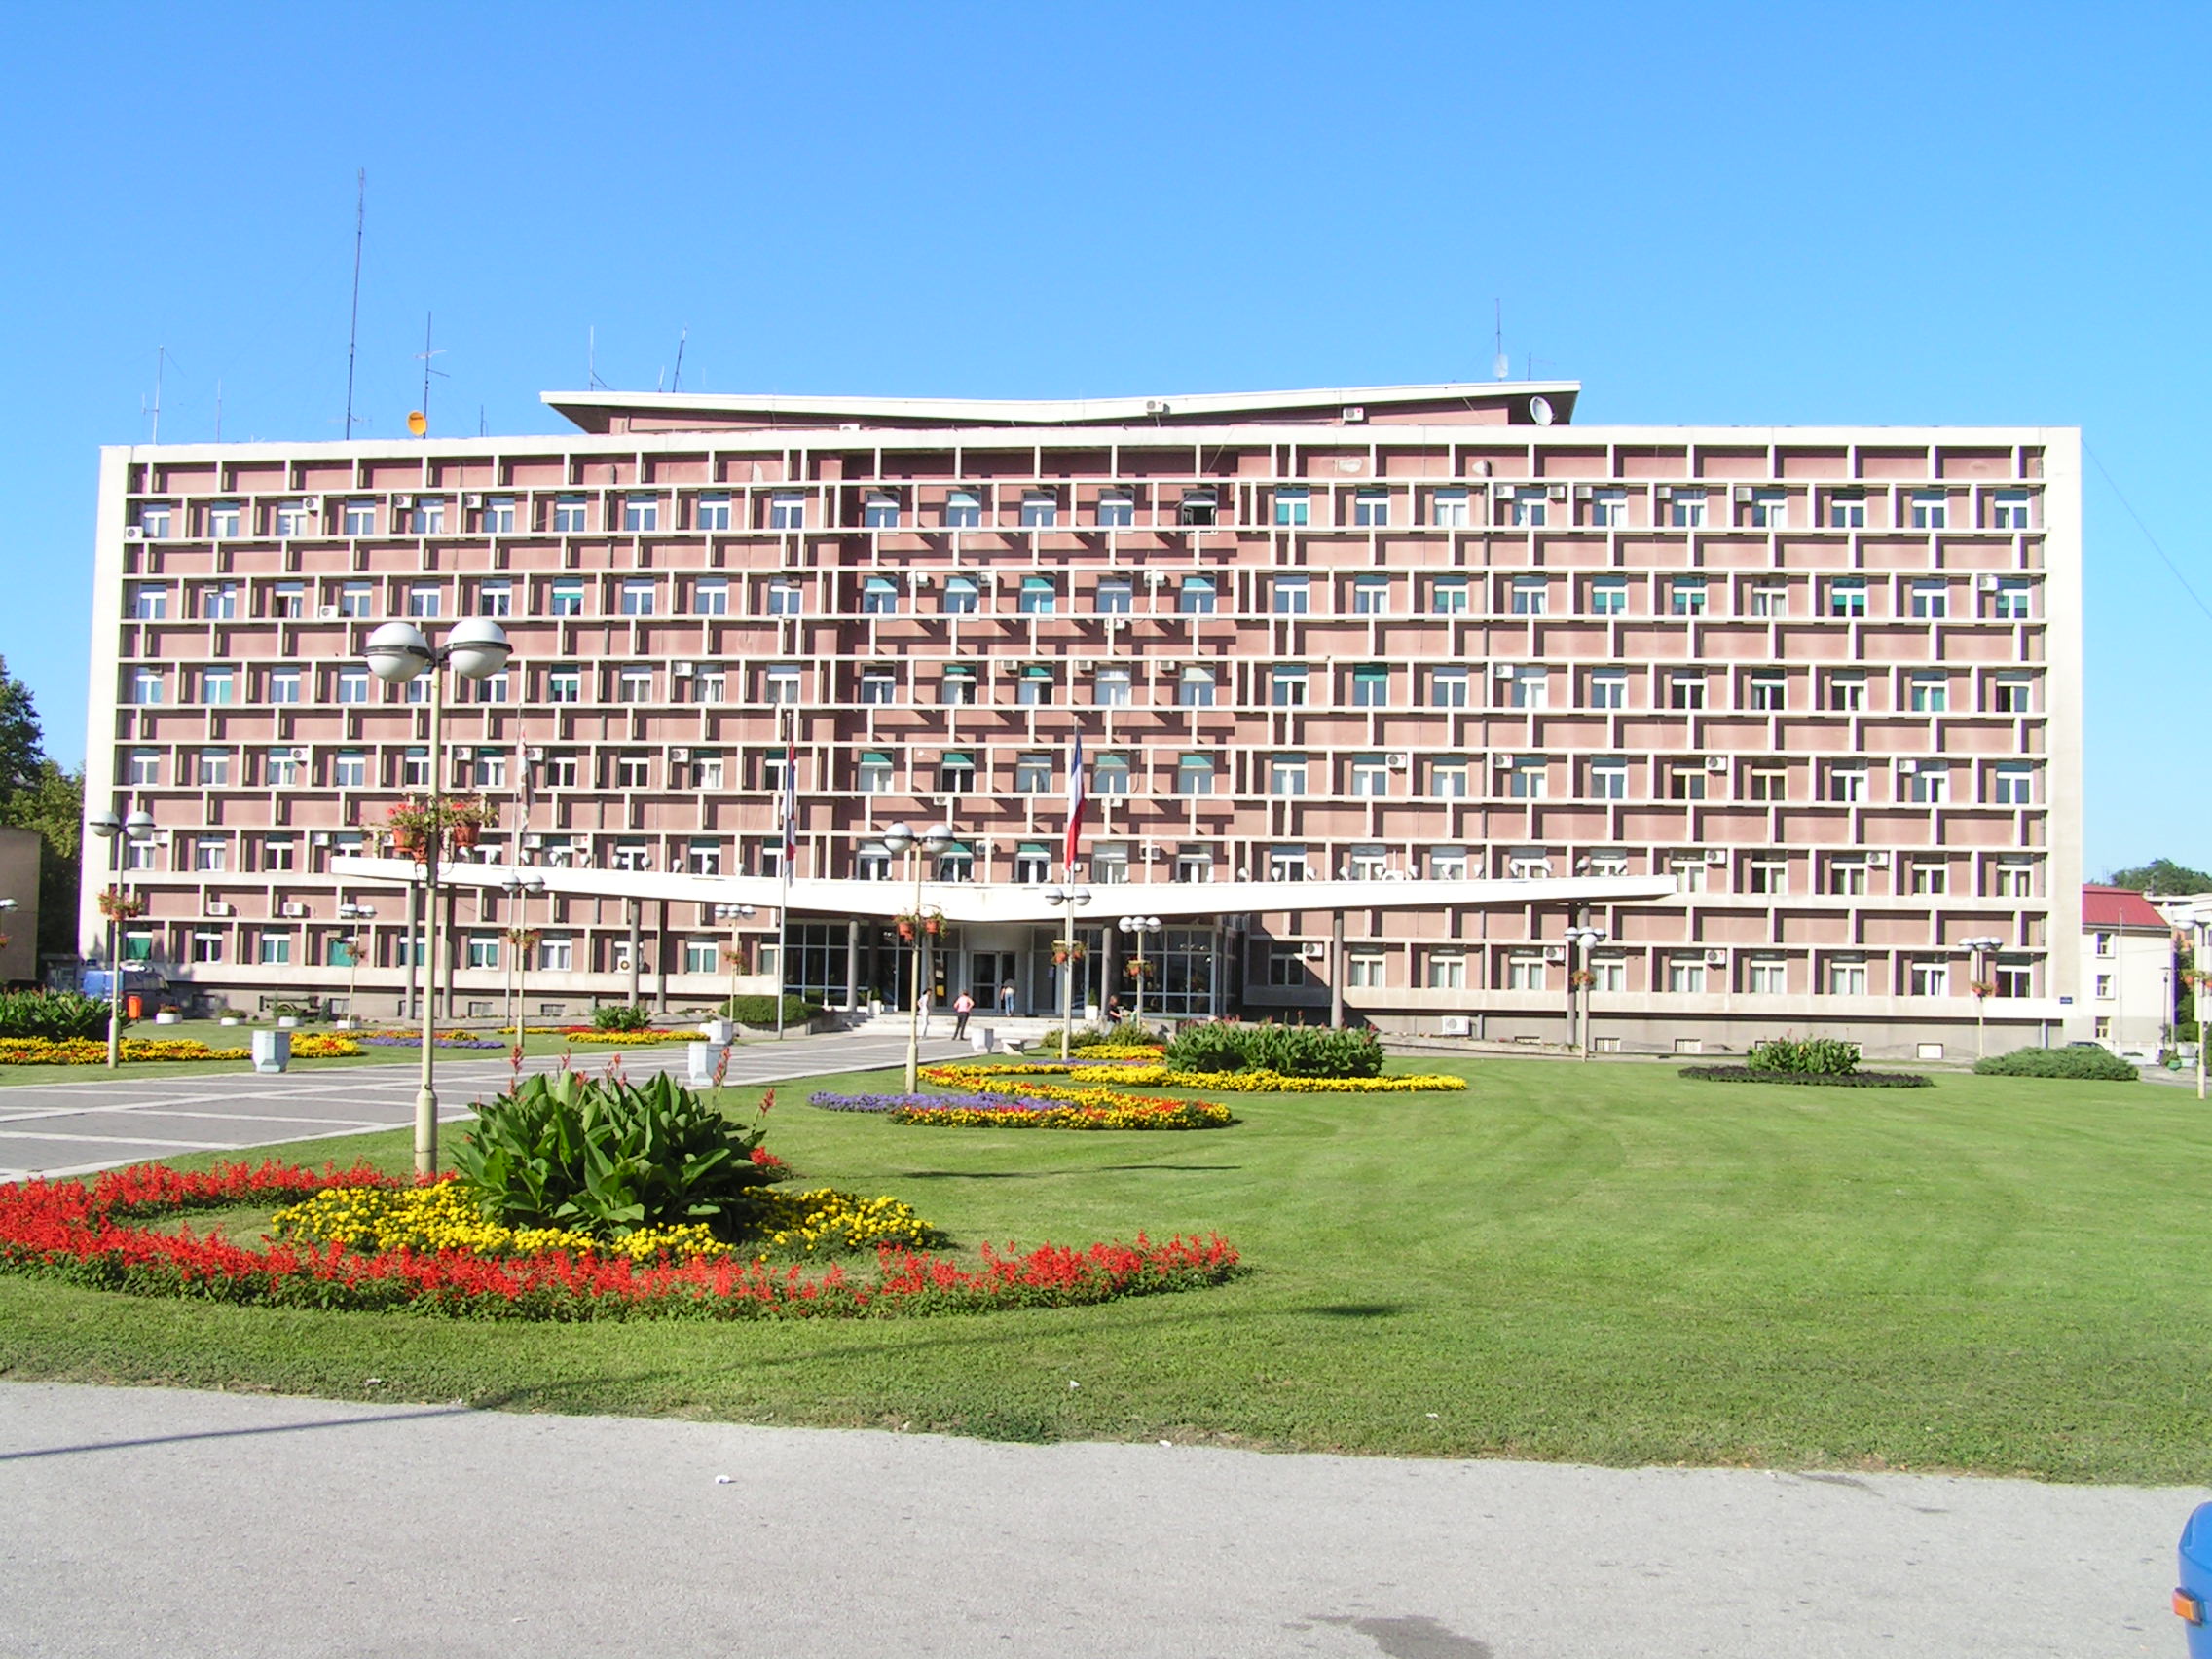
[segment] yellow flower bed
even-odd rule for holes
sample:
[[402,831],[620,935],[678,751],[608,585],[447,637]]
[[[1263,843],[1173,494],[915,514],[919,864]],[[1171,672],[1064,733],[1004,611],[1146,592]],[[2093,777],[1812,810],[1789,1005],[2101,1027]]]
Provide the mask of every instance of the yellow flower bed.
[[1156,1058],[1164,1051],[1161,1045],[1101,1044],[1088,1046],[1078,1044],[1072,1051],[1079,1063],[1086,1060]]
[[[0,1064],[105,1065],[108,1052],[104,1039],[80,1039],[0,1038]],[[199,1040],[124,1038],[120,1046],[120,1058],[125,1061],[191,1062],[249,1059],[247,1048],[212,1048]],[[294,1035],[290,1052],[297,1058],[320,1058],[358,1055],[363,1051],[355,1042],[340,1037],[315,1034]]]
[[322,1058],[357,1056],[364,1052],[362,1047],[350,1038],[328,1034],[294,1032],[289,1050],[293,1058]]
[[1230,1126],[1235,1120],[1228,1107],[1213,1103],[1145,1100],[1106,1090],[1026,1089],[1028,1095],[1077,1102],[1069,1107],[1038,1111],[995,1110],[973,1107],[918,1108],[893,1113],[893,1122],[914,1125],[1088,1130],[1120,1129],[1184,1129]]
[[1440,1074],[1412,1074],[1359,1078],[1319,1078],[1288,1076],[1269,1071],[1207,1073],[1178,1070],[1162,1066],[1076,1067],[1069,1075],[1071,1083],[1122,1082],[1133,1086],[1169,1087],[1236,1092],[1356,1093],[1463,1090],[1467,1086],[1461,1078]]
[[696,1032],[661,1031],[602,1031],[594,1029],[563,1029],[557,1032],[571,1043],[611,1047],[631,1047],[654,1045],[674,1040],[696,1040]]
[[760,1193],[754,1199],[759,1235],[743,1246],[721,1242],[702,1224],[644,1228],[610,1242],[577,1231],[550,1228],[511,1229],[484,1218],[457,1182],[411,1189],[331,1188],[272,1217],[272,1237],[308,1243],[339,1243],[363,1255],[401,1248],[426,1252],[457,1250],[485,1255],[530,1254],[553,1249],[647,1260],[665,1251],[679,1258],[725,1258],[772,1250],[800,1255],[832,1254],[893,1241],[930,1248],[943,1236],[903,1202],[887,1197],[871,1199],[827,1188],[799,1194]]

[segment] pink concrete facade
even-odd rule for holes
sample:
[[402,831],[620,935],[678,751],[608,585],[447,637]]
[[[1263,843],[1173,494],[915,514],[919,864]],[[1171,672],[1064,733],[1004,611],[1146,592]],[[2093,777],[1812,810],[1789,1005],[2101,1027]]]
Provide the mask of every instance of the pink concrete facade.
[[[515,644],[505,680],[447,711],[448,783],[508,801],[487,858],[735,873],[773,867],[783,745],[796,748],[800,876],[892,874],[874,841],[890,822],[949,819],[962,841],[949,874],[1041,882],[1062,828],[1066,749],[1079,730],[1092,763],[1088,882],[1370,875],[1675,874],[1679,902],[1598,912],[1591,1028],[1601,1048],[1719,1050],[1785,1029],[1848,1032],[1881,1052],[1970,1052],[1977,1012],[2011,1042],[2058,1034],[2075,1014],[2079,841],[2080,555],[2077,434],[2067,429],[1573,427],[1574,387],[1506,385],[1076,406],[548,396],[588,431],[570,437],[109,450],[103,470],[89,798],[152,810],[162,833],[133,857],[153,906],[137,944],[175,977],[240,1001],[304,986],[388,1014],[404,978],[405,913],[394,896],[340,891],[326,864],[428,772],[425,708],[365,676],[361,641],[383,619],[498,615]],[[1555,1041],[1565,1036],[1567,914],[1534,909],[1354,911],[1333,948],[1331,917],[1286,908],[1167,937],[1181,1012],[1325,1013],[1334,974],[1348,1008],[1387,1027]],[[627,993],[631,920],[616,902],[565,901],[531,965],[534,1012]],[[678,907],[643,920],[645,994],[688,1005],[726,991],[728,924]],[[834,997],[892,990],[870,928],[858,977],[842,918],[809,918],[791,975]],[[957,942],[946,972],[1045,1005],[1042,940],[1027,933]],[[457,1010],[499,995],[505,918],[465,899],[452,920]],[[512,797],[525,763],[537,783],[528,822]],[[354,900],[380,909],[364,929],[336,915]],[[332,942],[360,931],[358,965]]]

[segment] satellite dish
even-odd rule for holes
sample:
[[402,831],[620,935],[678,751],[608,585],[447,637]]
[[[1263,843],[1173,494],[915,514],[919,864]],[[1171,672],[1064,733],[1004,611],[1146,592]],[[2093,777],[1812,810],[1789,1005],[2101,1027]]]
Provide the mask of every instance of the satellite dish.
[[1540,426],[1547,426],[1554,422],[1554,410],[1548,399],[1539,394],[1530,399],[1530,413],[1532,423]]
[[[409,411],[406,421],[407,427],[412,434],[419,437],[426,435],[427,427],[426,414],[420,410]],[[1548,422],[1548,414],[1544,419]]]

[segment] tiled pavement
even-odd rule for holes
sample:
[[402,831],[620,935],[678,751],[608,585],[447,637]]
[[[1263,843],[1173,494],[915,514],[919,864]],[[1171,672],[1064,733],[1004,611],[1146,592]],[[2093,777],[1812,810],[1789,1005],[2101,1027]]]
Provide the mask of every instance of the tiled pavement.
[[[0,1183],[38,1174],[64,1176],[192,1152],[218,1152],[410,1126],[419,1073],[413,1062],[256,1075],[244,1067],[0,1088]],[[725,1082],[746,1087],[831,1072],[900,1065],[905,1054],[905,1035],[878,1030],[749,1042],[734,1050]],[[509,1066],[502,1058],[461,1058],[441,1053],[436,1071],[441,1122],[468,1117],[475,1101],[504,1086]],[[682,1044],[620,1051],[624,1073],[635,1078],[686,1065]],[[938,1038],[922,1045],[925,1059],[945,1059],[970,1051]],[[604,1062],[599,1052],[578,1052],[577,1064],[595,1068]],[[551,1070],[558,1061],[535,1057],[527,1070]]]

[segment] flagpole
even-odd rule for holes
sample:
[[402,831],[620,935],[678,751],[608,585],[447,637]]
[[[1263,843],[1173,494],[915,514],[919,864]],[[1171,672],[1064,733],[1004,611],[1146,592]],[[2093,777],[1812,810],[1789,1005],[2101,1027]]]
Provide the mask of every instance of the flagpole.
[[784,1040],[786,1032],[786,997],[789,977],[786,952],[789,903],[796,843],[795,746],[787,718],[785,734],[784,780],[782,841],[779,863],[783,900],[778,908],[777,946],[776,1037],[779,1042]]

